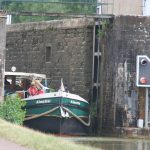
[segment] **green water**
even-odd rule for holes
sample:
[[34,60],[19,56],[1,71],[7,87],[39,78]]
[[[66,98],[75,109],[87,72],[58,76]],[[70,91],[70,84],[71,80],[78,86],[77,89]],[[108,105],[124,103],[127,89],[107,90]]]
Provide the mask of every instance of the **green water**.
[[142,139],[143,140],[135,139],[130,139],[114,138],[71,138],[68,140],[70,140],[78,144],[80,144],[90,146],[97,148],[101,150],[150,150],[150,140],[146,140]]

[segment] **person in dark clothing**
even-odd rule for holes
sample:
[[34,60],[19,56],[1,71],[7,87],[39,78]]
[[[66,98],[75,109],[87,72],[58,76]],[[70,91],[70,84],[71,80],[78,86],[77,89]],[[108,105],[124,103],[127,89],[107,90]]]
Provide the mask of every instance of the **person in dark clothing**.
[[7,77],[5,77],[4,85],[5,84],[6,85],[10,85],[10,83],[7,79]]
[[7,77],[5,77],[4,84],[4,95],[5,95],[11,91],[10,84],[10,83],[7,79]]

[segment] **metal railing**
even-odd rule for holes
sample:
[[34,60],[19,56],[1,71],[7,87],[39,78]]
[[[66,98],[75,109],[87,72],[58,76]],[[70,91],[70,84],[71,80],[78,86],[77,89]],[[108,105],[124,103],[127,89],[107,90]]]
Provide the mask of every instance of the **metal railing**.
[[57,19],[75,17],[89,16],[94,17],[98,15],[97,12],[97,8],[102,6],[103,5],[109,5],[106,3],[101,3],[97,0],[0,0],[0,9],[6,11],[8,15],[12,15],[12,23],[21,22],[39,21]]

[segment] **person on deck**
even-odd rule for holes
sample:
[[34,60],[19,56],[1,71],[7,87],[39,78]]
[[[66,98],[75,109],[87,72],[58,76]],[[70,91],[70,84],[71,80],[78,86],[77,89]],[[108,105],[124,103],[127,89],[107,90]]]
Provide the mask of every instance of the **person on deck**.
[[4,95],[8,94],[11,90],[11,86],[9,80],[8,82],[7,77],[5,77],[4,84]]
[[43,88],[44,86],[39,82],[41,81],[35,80],[34,81],[36,86],[38,90],[38,94],[43,94],[44,92]]
[[9,85],[10,87],[10,83],[7,79],[7,77],[5,77],[4,85],[7,85],[5,86]]
[[31,82],[31,85],[28,90],[29,94],[29,95],[33,96],[38,94],[38,90],[36,86],[35,87],[35,82]]
[[43,88],[37,83],[39,82],[35,80],[31,82],[31,86],[28,90],[29,94],[32,96],[42,94],[45,92],[41,89]]

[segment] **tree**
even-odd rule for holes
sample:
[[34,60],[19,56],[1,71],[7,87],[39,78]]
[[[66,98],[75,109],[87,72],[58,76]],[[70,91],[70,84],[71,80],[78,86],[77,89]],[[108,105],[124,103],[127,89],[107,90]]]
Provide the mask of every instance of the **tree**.
[[[74,1],[70,0],[53,0],[53,3],[52,0],[47,0],[47,3],[41,2],[26,2],[22,0],[22,1],[20,0],[20,2],[11,1],[7,1],[7,2],[4,0],[1,2],[1,6],[2,4],[4,10],[8,11],[17,12],[39,12],[58,13],[65,13],[84,14],[92,14],[96,12],[96,4],[97,0],[78,0]],[[56,17],[36,16],[12,16],[12,22],[14,23],[21,22],[25,22],[38,21],[47,20],[56,19]]]

